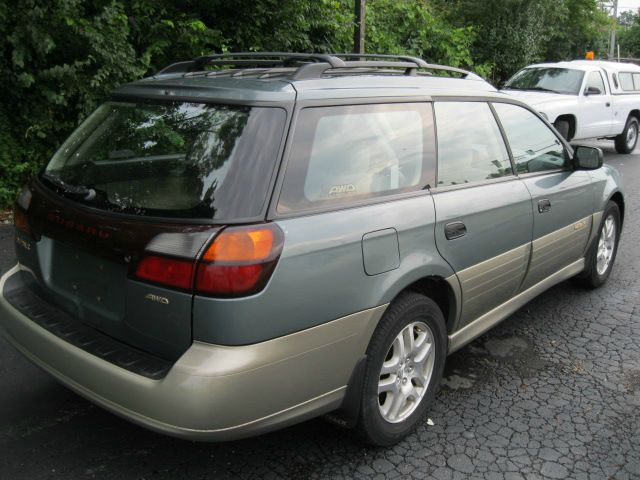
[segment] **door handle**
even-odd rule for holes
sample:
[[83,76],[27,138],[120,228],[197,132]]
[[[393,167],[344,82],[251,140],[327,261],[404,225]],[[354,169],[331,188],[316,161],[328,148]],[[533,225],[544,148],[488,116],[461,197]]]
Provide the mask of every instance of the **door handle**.
[[457,221],[459,222],[454,222],[446,224],[444,228],[445,232],[445,236],[447,240],[452,240],[461,237],[465,235],[467,231],[466,227],[464,223]]
[[550,200],[546,199],[543,199],[538,201],[538,212],[542,214],[543,213],[549,212],[551,209],[551,204]]
[[610,107],[611,105],[611,103],[610,102],[606,102],[606,107]]

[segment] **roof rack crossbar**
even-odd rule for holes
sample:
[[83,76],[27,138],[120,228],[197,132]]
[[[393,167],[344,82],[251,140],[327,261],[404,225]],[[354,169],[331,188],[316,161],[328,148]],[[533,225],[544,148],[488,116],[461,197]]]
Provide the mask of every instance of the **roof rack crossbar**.
[[333,54],[335,57],[347,59],[347,60],[354,59],[362,60],[373,59],[393,60],[398,61],[414,63],[417,67],[423,67],[427,65],[425,61],[419,58],[415,57],[399,55],[377,54],[370,54],[348,53],[342,53],[340,54]]

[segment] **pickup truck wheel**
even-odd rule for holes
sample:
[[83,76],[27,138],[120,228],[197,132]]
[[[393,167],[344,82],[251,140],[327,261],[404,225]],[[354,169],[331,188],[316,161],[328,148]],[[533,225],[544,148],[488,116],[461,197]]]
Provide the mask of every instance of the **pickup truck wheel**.
[[569,140],[569,132],[570,126],[568,121],[564,120],[558,120],[553,124],[555,128],[561,135],[565,140]]
[[615,146],[617,153],[626,154],[632,153],[636,146],[638,139],[639,125],[638,120],[634,117],[629,117],[622,133],[615,137]]
[[610,201],[605,209],[598,232],[598,237],[593,243],[585,258],[586,262],[585,270],[576,279],[583,285],[590,288],[596,288],[605,283],[611,272],[616,256],[619,242],[620,224],[620,212],[618,206],[615,202]]
[[365,370],[360,412],[356,432],[370,444],[381,446],[393,445],[413,430],[433,400],[443,374],[447,345],[447,338],[444,318],[436,303],[423,295],[413,292],[407,292],[400,295],[388,308],[374,333],[367,351],[367,362]]

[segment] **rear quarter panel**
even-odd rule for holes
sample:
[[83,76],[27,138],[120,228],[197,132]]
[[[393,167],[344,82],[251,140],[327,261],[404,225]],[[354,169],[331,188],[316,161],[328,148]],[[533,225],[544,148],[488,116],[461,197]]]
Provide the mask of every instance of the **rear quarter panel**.
[[[225,345],[234,345],[255,343],[309,328],[357,312],[388,303],[405,287],[425,276],[449,277],[454,272],[439,255],[435,247],[434,230],[435,213],[432,197],[425,192],[412,197],[365,206],[280,220],[276,222],[285,233],[284,249],[276,269],[265,290],[251,297],[238,299],[216,299],[197,296],[194,301],[193,334],[196,340]],[[366,274],[363,262],[362,239],[367,234],[386,229],[396,229],[400,261],[397,268],[374,275]]]

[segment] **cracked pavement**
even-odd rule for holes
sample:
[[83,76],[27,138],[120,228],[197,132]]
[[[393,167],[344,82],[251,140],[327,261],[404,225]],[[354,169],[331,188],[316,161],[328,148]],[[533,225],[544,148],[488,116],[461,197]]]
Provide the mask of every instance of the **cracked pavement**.
[[[414,433],[393,448],[366,448],[345,430],[318,419],[260,437],[223,444],[201,444],[174,439],[149,432],[100,409],[60,385],[31,364],[0,338],[0,478],[5,479],[176,479],[330,478],[383,479],[405,478],[527,480],[542,479],[640,479],[640,251],[637,240],[640,235],[640,155],[616,155],[610,142],[602,142],[608,162],[623,171],[626,199],[626,219],[616,265],[607,285],[591,292],[566,282],[550,289],[501,324],[449,358],[442,387],[428,415],[434,426],[425,419]],[[10,227],[0,227],[0,269],[13,265],[13,243]]]

